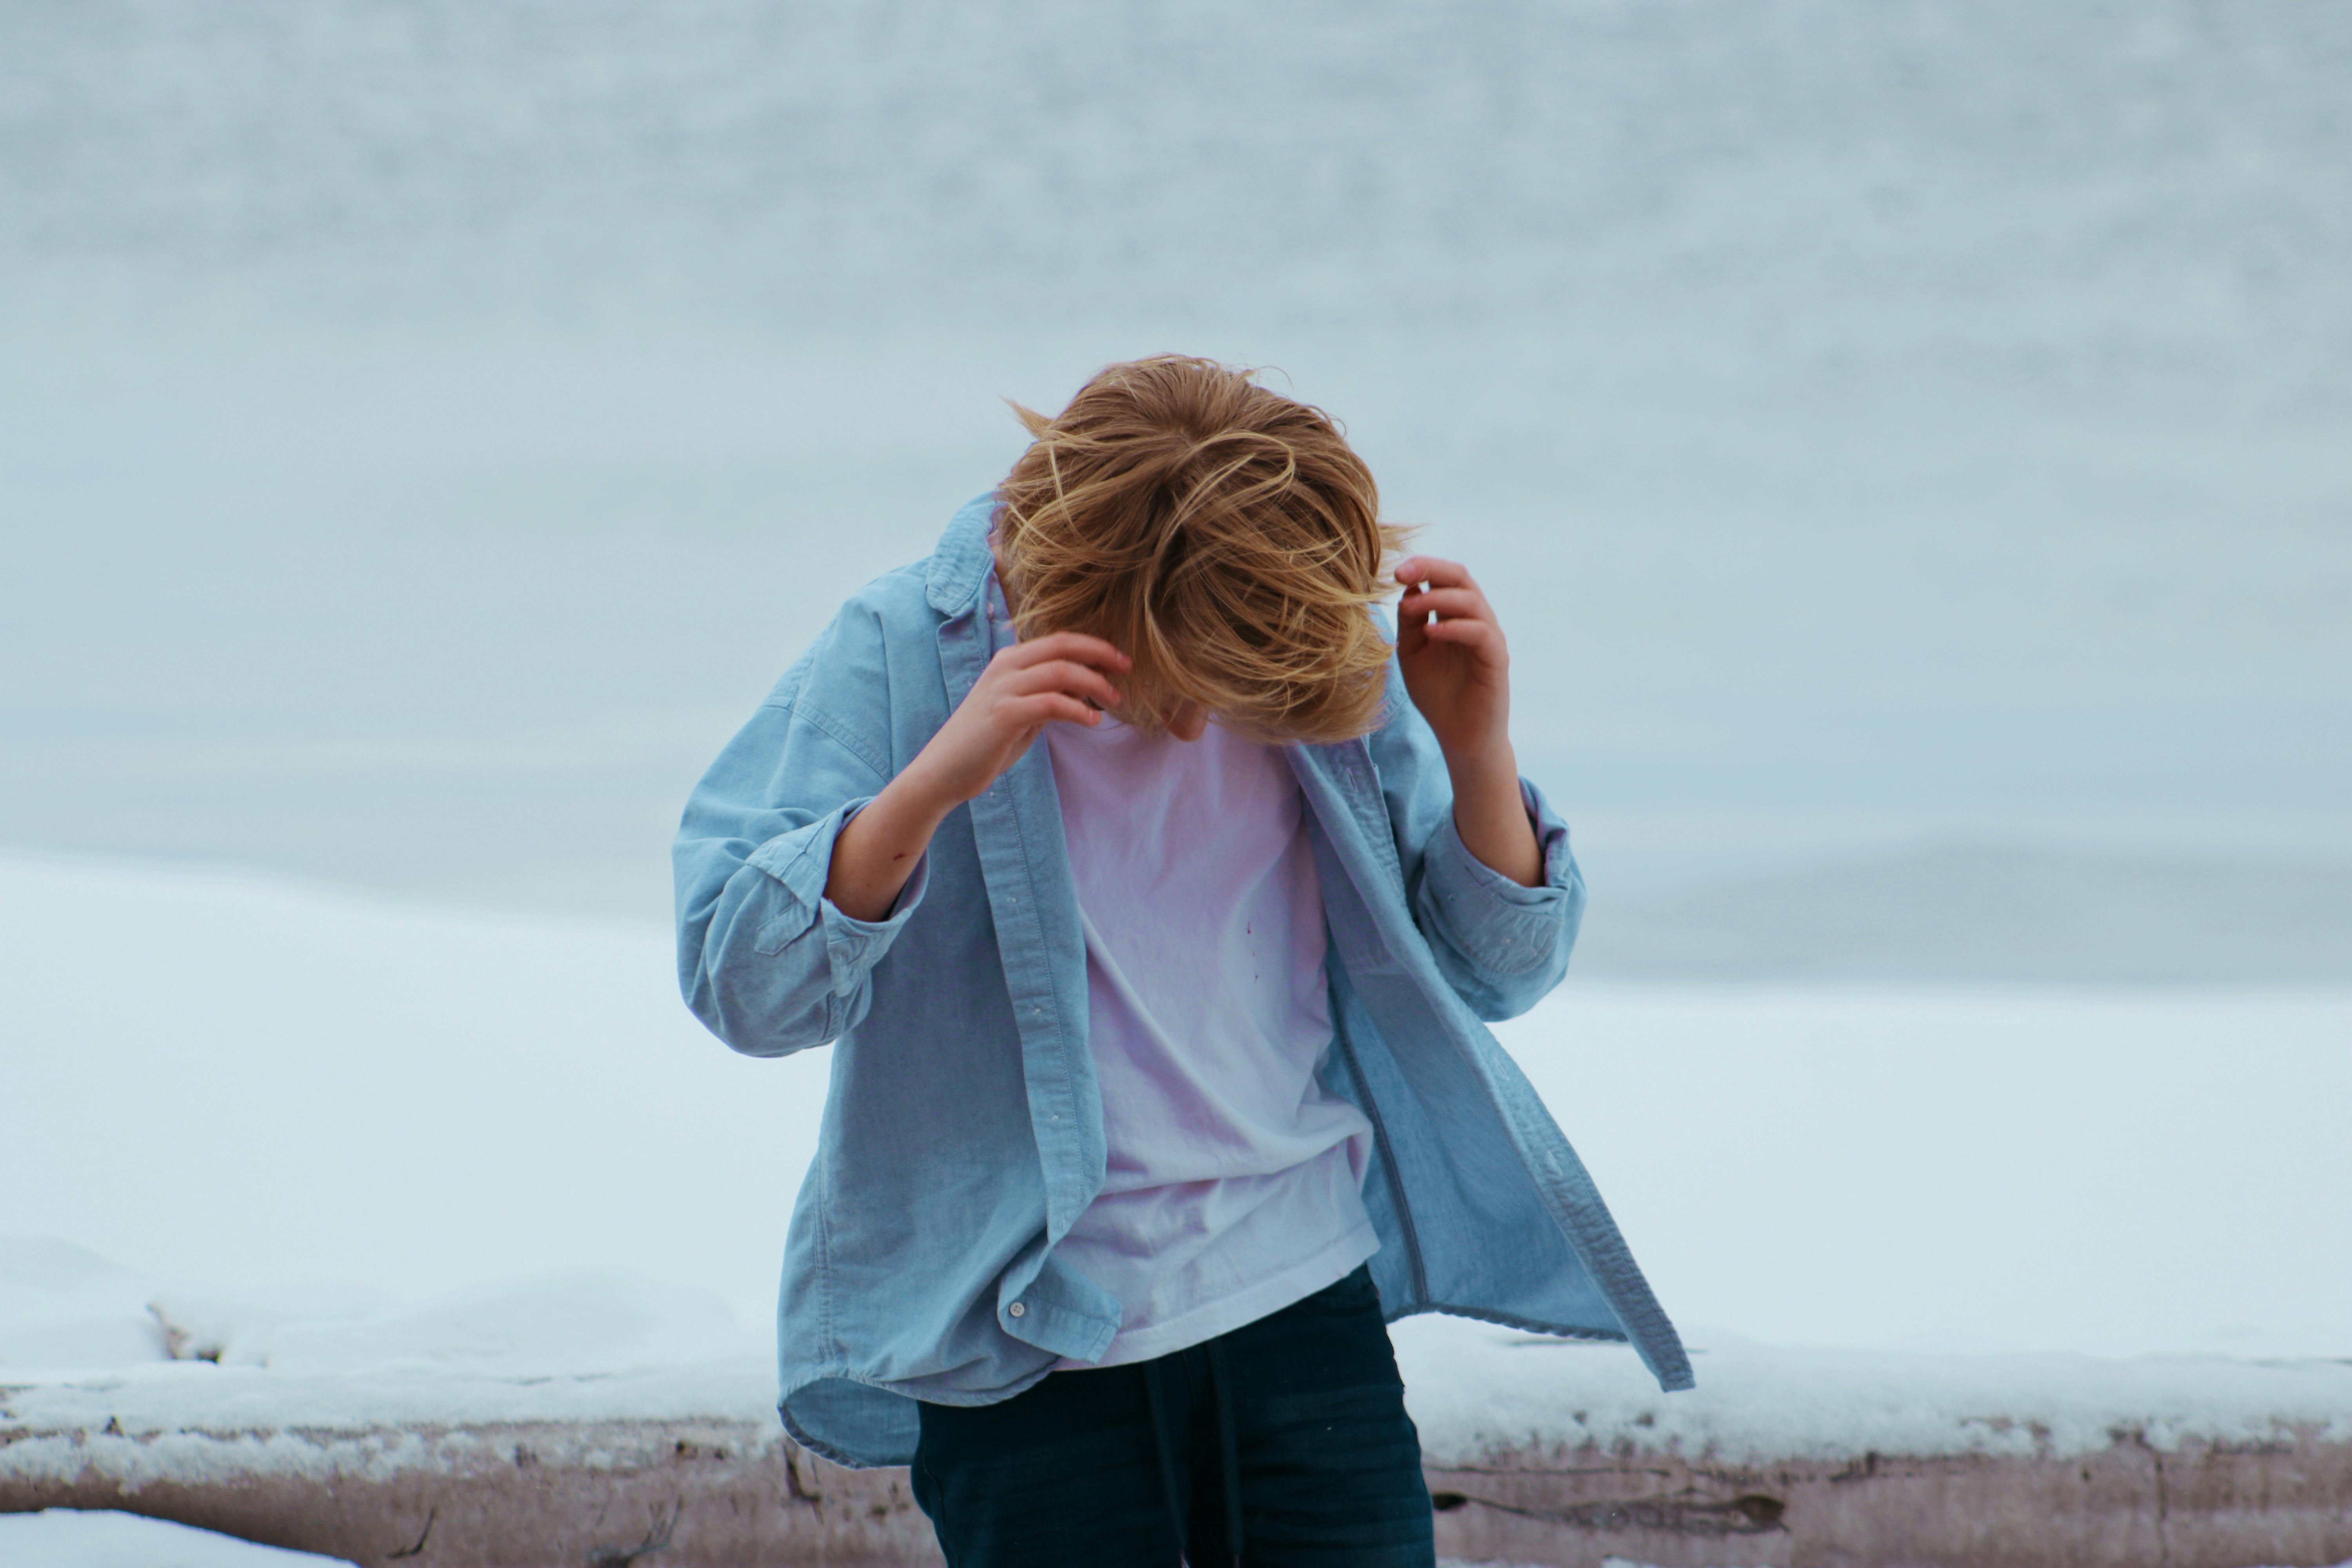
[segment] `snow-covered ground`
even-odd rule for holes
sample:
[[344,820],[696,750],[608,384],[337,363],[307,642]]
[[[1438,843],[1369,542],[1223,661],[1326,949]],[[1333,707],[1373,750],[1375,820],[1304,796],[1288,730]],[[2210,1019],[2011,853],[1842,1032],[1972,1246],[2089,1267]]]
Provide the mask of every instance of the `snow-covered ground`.
[[[2340,1360],[2250,1360],[2221,1356],[1964,1355],[1796,1349],[1726,1340],[1698,1349],[1696,1390],[1665,1395],[1624,1352],[1432,1316],[1403,1321],[1392,1331],[1425,1452],[1437,1466],[1475,1466],[1500,1452],[1542,1453],[1593,1442],[1609,1450],[1709,1455],[1727,1463],[1847,1459],[1869,1454],[2064,1457],[2099,1452],[2127,1433],[2166,1452],[2192,1440],[2247,1445],[2295,1437],[2352,1444],[2352,1363]],[[403,1429],[549,1424],[590,1429],[608,1422],[732,1422],[777,1444],[770,1359],[623,1333],[592,1341],[562,1331],[583,1309],[513,1295],[478,1302],[475,1321],[519,1342],[545,1318],[563,1342],[488,1356],[455,1312],[416,1323],[403,1354],[341,1338],[330,1351],[277,1360],[152,1361],[109,1368],[7,1367],[1,1409],[13,1431],[0,1474],[68,1479],[89,1464],[131,1485],[230,1469],[373,1474],[439,1460],[422,1446],[386,1436]],[[614,1312],[590,1284],[586,1310]]]
[[117,1512],[53,1510],[31,1514],[0,1515],[0,1559],[14,1568],[351,1568],[342,1560],[259,1545],[183,1525]]
[[[400,1368],[511,1379],[762,1358],[782,1233],[824,1094],[824,1052],[770,1063],[733,1057],[677,1002],[667,933],[656,928],[436,910],[237,876],[24,859],[0,863],[0,995],[5,995],[10,1180],[1,1196],[0,1363],[19,1372],[157,1368],[173,1352],[297,1378]],[[1814,1345],[1904,1354],[2352,1356],[2352,1249],[2337,1246],[2346,1179],[2339,1131],[2352,1096],[2352,994],[2342,991],[1661,988],[1571,981],[1545,1005],[1501,1031],[1596,1173],[1663,1298],[1710,1365]],[[1622,1350],[1514,1352],[1620,1382],[1640,1377]]]

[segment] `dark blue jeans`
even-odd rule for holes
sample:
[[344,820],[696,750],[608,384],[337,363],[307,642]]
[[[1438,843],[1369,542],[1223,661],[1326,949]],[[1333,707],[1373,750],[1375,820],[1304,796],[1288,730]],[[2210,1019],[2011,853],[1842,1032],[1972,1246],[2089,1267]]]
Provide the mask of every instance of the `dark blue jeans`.
[[1219,1339],[1143,1363],[1055,1373],[1014,1398],[982,1406],[923,1405],[912,1489],[934,1526],[950,1568],[1174,1568],[1181,1559],[1198,1568],[1433,1568],[1432,1513],[1415,1433],[1368,1268]]

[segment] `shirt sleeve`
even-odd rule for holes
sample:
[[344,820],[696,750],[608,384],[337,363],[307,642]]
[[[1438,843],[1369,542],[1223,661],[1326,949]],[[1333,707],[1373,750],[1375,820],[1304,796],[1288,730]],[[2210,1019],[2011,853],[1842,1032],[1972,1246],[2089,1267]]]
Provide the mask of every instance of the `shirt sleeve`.
[[1564,973],[1586,899],[1581,875],[1570,851],[1568,828],[1535,785],[1522,778],[1519,789],[1541,851],[1542,878],[1537,886],[1526,887],[1479,861],[1462,841],[1451,808],[1451,795],[1426,847],[1413,900],[1415,917],[1450,984],[1488,1020],[1522,1013],[1553,987]]
[[773,701],[755,714],[694,789],[675,846],[680,989],[693,1012],[728,1046],[750,1055],[778,1056],[827,1042],[859,1021],[871,1004],[874,969],[919,909],[928,885],[929,855],[922,857],[886,918],[870,921],[851,917],[824,895],[834,846],[842,828],[881,786],[880,772],[833,734],[822,720]]
[[1434,734],[1411,701],[1392,662],[1387,718],[1370,740],[1412,916],[1443,976],[1479,1017],[1491,1022],[1524,1014],[1563,978],[1585,905],[1585,887],[1570,848],[1568,827],[1535,785],[1522,778],[1520,791],[1542,854],[1542,881],[1530,889],[1483,864],[1464,844],[1454,821],[1452,779]]

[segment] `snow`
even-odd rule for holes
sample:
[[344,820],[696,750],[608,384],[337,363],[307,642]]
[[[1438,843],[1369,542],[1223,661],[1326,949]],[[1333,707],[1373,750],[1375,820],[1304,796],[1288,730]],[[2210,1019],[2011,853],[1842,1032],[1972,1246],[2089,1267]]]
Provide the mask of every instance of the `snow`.
[[300,1316],[167,1291],[156,1293],[152,1306],[177,1359],[297,1372],[394,1373],[426,1367],[522,1378],[611,1372],[687,1362],[742,1350],[744,1336],[732,1313],[715,1294],[667,1281],[609,1271],[581,1270],[461,1294],[408,1310],[376,1310],[339,1316]]
[[[2352,1365],[2340,1362],[2255,1363],[2220,1357],[1945,1356],[1727,1344],[1698,1347],[1699,1388],[1664,1396],[1622,1352],[1541,1339],[1454,1319],[1419,1318],[1394,1329],[1411,1411],[1433,1464],[1474,1467],[1503,1457],[1561,1456],[1591,1444],[1615,1456],[1657,1453],[1729,1463],[1857,1459],[1867,1454],[1976,1455],[2038,1460],[2098,1452],[2121,1440],[2171,1453],[2188,1443],[2352,1442]],[[257,1475],[383,1479],[404,1471],[439,1470],[499,1447],[499,1428],[531,1427],[531,1447],[546,1465],[597,1467],[619,1431],[642,1422],[718,1429],[719,1442],[748,1454],[781,1446],[767,1357],[742,1357],[600,1373],[513,1377],[427,1363],[327,1371],[170,1362],[79,1374],[10,1370],[0,1386],[0,1479],[66,1481],[95,1472],[133,1491],[151,1482],[227,1482]]]
[[1622,1353],[1452,1319],[1421,1317],[1391,1329],[1423,1449],[1437,1465],[1472,1466],[1504,1451],[1558,1451],[1592,1442],[1613,1451],[1670,1452],[1732,1462],[1858,1458],[1869,1454],[2065,1457],[2104,1450],[2124,1434],[2168,1453],[2189,1440],[2253,1443],[2302,1435],[2352,1443],[2352,1363],[2321,1361],[2257,1363],[2214,1356],[1944,1355],[1717,1342],[1696,1345],[1696,1389],[1667,1396]]
[[[1465,1560],[1440,1558],[1436,1568],[1546,1568],[1547,1565],[1515,1563],[1489,1561],[1472,1562]],[[1601,1560],[1601,1568],[1657,1568],[1657,1565],[1643,1563],[1633,1560],[1612,1556]],[[2352,1561],[2348,1561],[2333,1568],[2352,1568]]]
[[646,1367],[622,1373],[513,1377],[420,1365],[324,1373],[173,1363],[67,1375],[10,1370],[0,1388],[0,1415],[14,1440],[0,1449],[0,1476],[65,1481],[93,1468],[131,1489],[157,1480],[228,1479],[253,1474],[375,1477],[446,1464],[452,1443],[427,1444],[420,1436],[524,1424],[553,1430],[532,1445],[548,1464],[593,1460],[611,1423],[726,1424],[740,1432],[732,1446],[747,1449],[784,1440],[774,1409],[772,1360],[763,1355]]
[[[1697,1347],[1698,1389],[1666,1396],[1622,1350],[1559,1342],[1451,1318],[1407,1319],[1392,1331],[1424,1450],[1437,1465],[1475,1465],[1503,1451],[1557,1452],[1593,1443],[1613,1452],[1654,1452],[1738,1460],[1855,1458],[1868,1453],[2042,1458],[2101,1451],[2123,1436],[2168,1452],[2188,1442],[2259,1443],[2298,1436],[2352,1444],[2352,1364],[2332,1361],[2253,1362],[2216,1356],[1940,1355],[1731,1344]],[[0,1474],[65,1479],[92,1466],[130,1484],[188,1475],[386,1473],[445,1459],[403,1432],[536,1424],[576,1428],[584,1452],[604,1423],[653,1421],[730,1424],[764,1444],[782,1440],[772,1413],[772,1369],[766,1357],[750,1356],[562,1374],[502,1375],[430,1362],[324,1371],[165,1362],[97,1373],[9,1369],[0,1391],[0,1415],[15,1439],[0,1451]]]
[[736,1058],[708,1035],[677,1001],[667,938],[649,926],[444,912],[237,876],[0,862],[0,965],[11,1105],[43,1107],[38,1117],[11,1116],[11,1160],[47,1176],[0,1191],[0,1235],[61,1237],[137,1268],[146,1289],[293,1308],[313,1317],[424,1307],[453,1291],[495,1288],[574,1269],[619,1270],[715,1292],[740,1323],[742,1348],[764,1347],[788,1206],[810,1156],[828,1066],[823,1052],[772,1064]]
[[352,1568],[344,1560],[251,1543],[192,1527],[117,1512],[53,1510],[29,1514],[0,1515],[0,1558],[15,1568]]
[[[1470,1562],[1466,1560],[1440,1558],[1436,1568],[1547,1568],[1547,1565],[1515,1563],[1489,1561]],[[1633,1560],[1612,1556],[1601,1560],[1601,1568],[1658,1568],[1658,1565],[1638,1563]],[[2336,1565],[2335,1568],[2352,1568],[2352,1562]]]
[[56,1237],[0,1237],[0,1367],[104,1366],[149,1361],[169,1352],[165,1333],[147,1306],[148,1291],[135,1273]]
[[[547,1355],[611,1365],[630,1305],[567,1340],[554,1278],[622,1276],[702,1298],[644,1331],[667,1356],[703,1343],[763,1352],[788,1207],[813,1152],[829,1060],[822,1049],[772,1063],[735,1057],[706,1034],[677,1000],[667,934],[645,926],[444,911],[237,876],[0,860],[0,994],[8,996],[9,1097],[43,1113],[11,1119],[12,1160],[47,1178],[0,1189],[0,1236],[65,1237],[133,1274],[54,1252],[10,1250],[0,1342],[13,1363],[121,1364],[166,1353],[142,1315],[153,1300],[235,1359],[397,1357],[422,1334],[469,1344],[469,1365],[524,1356],[529,1337],[500,1349],[481,1302],[531,1290]],[[1551,1001],[1499,1030],[1598,1177],[1664,1301],[1685,1325],[1778,1343],[1927,1352],[2352,1355],[2352,1249],[2313,1245],[2340,1229],[2342,1107],[2352,1103],[2352,993],[2334,989],[1833,988],[1609,986],[1572,978]],[[225,1301],[249,1312],[237,1344],[211,1315]]]
[[[239,876],[0,860],[0,994],[10,996],[11,1090],[43,1113],[11,1119],[12,1159],[50,1179],[0,1189],[1,1409],[27,1436],[5,1449],[16,1469],[100,1462],[131,1479],[189,1466],[375,1468],[426,1460],[396,1429],[514,1422],[724,1420],[774,1438],[769,1310],[786,1212],[814,1143],[826,1055],[759,1063],[728,1054],[676,1002],[667,934],[653,927],[437,911]],[[1395,1329],[1416,1415],[1434,1455],[1465,1458],[1497,1444],[1601,1442],[1731,1455],[2078,1451],[2130,1430],[2152,1444],[2273,1435],[2284,1424],[2352,1441],[2352,1258],[2317,1241],[2340,1228],[2342,1106],[2352,1101],[2352,994],[2341,991],[1654,987],[1576,983],[1501,1033],[1580,1148],[1695,1348],[1699,1390],[1665,1397],[1622,1347],[1568,1345],[1458,1320],[1416,1318]]]
[[2336,1245],[2351,1182],[2340,1133],[2352,1097],[2352,991],[2325,988],[1640,986],[1581,983],[1572,974],[1550,1001],[1497,1029],[1592,1170],[1664,1301],[1697,1339],[1720,1330],[1769,1342],[1938,1352],[2352,1355],[2352,1248]]

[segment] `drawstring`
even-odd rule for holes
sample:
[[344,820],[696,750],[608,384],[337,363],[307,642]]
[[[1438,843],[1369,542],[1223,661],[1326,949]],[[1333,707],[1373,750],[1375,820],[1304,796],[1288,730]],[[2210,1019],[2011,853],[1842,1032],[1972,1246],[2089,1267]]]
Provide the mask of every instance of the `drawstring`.
[[[1221,1341],[1213,1338],[1206,1343],[1209,1377],[1214,1401],[1222,1471],[1227,1543],[1233,1568],[1240,1568],[1244,1542],[1240,1491],[1238,1442],[1230,1378]],[[1163,1382],[1174,1355],[1145,1361],[1142,1370],[1169,1512],[1181,1562],[1189,1562],[1189,1540]]]
[[1223,1469],[1224,1511],[1226,1516],[1228,1546],[1234,1568],[1240,1568],[1244,1540],[1239,1477],[1238,1442],[1234,1415],[1231,1386],[1221,1339],[1211,1339],[1207,1346],[1211,1379],[1215,1398]]
[[1184,1560],[1188,1544],[1186,1525],[1181,1496],[1162,1384],[1166,1358],[1155,1358],[1143,1363],[1142,1367],[1160,1470],[1180,1563]]

